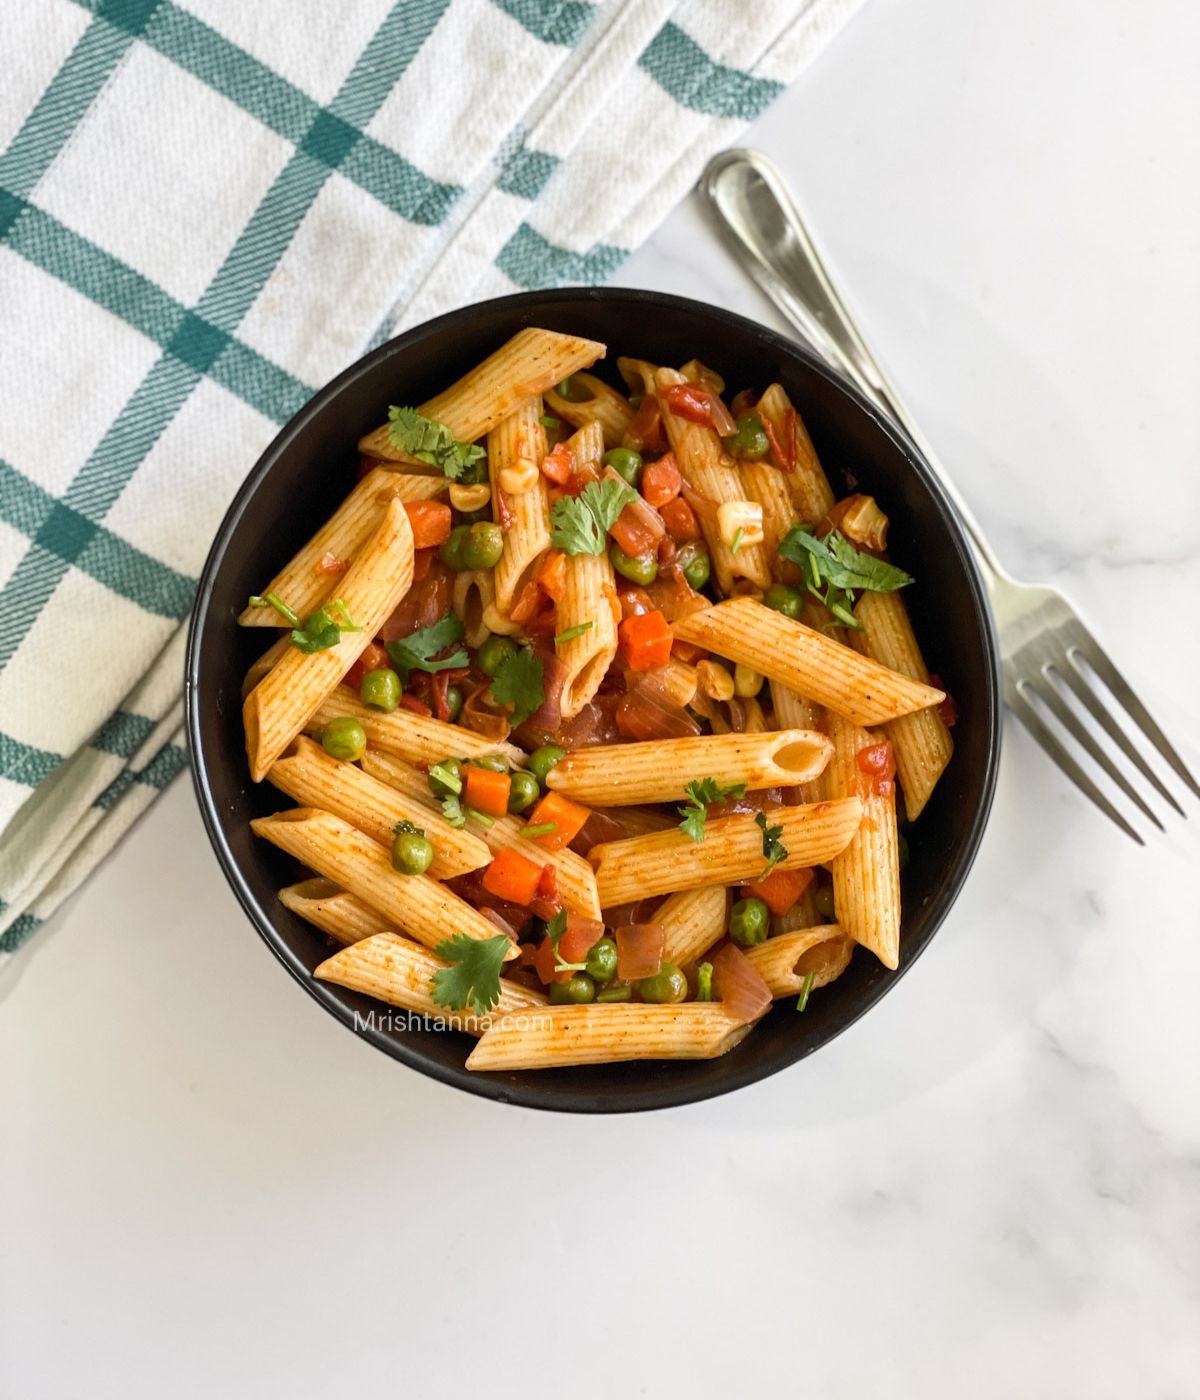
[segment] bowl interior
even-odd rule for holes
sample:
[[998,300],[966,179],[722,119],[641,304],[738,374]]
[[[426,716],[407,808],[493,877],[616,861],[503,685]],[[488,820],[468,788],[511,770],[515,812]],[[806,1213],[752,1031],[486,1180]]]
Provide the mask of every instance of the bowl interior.
[[282,432],[257,464],[223,522],[200,583],[187,664],[188,721],[193,770],[205,821],[226,875],[263,938],[315,998],[382,1049],[443,1081],[504,1101],[570,1111],[628,1111],[700,1100],[763,1078],[820,1047],[867,1010],[898,979],[860,949],[844,977],[812,999],[802,1017],[785,998],[735,1051],[712,1062],[626,1064],[498,1075],[465,1072],[468,1038],[448,1032],[356,1022],[355,1016],[388,1011],[366,997],[312,980],[310,972],[330,951],[324,936],[280,905],[275,891],[301,877],[296,862],[249,833],[251,817],[293,805],[272,787],[249,782],[241,726],[240,678],[265,645],[264,633],[235,626],[237,613],[335,508],[356,480],[358,436],[384,420],[389,403],[418,404],[460,376],[522,326],[539,325],[606,341],[611,355],[596,371],[619,384],[614,361],[620,353],[676,365],[695,355],[724,374],[731,390],[781,381],[800,411],[838,496],[854,488],[877,496],[891,520],[890,555],[917,577],[905,595],[927,660],[959,704],[954,758],[908,840],[900,973],[912,964],[939,926],[967,875],[991,804],[999,743],[998,661],[983,589],[958,526],[924,465],[870,407],[812,355],[749,321],[682,299],[644,292],[604,289],[524,294],[464,309],[418,328],[367,356],[319,394]]

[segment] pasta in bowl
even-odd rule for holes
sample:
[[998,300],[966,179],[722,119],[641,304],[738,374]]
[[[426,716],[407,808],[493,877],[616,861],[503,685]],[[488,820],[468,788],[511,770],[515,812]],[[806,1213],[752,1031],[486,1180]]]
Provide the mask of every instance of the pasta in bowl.
[[[290,968],[363,1035],[439,1076],[498,1097],[551,1107],[621,1109],[706,1097],[797,1059],[863,1010],[930,937],[973,856],[995,779],[996,664],[983,597],[955,526],[914,541],[913,518],[946,509],[895,437],[823,369],[765,331],[676,299],[614,291],[513,298],[455,315],[478,328],[473,357],[448,374],[443,320],[379,351],[327,390],[270,451],[230,512],[203,582],[189,660],[189,710],[203,807],[235,890]],[[338,456],[312,493],[320,512],[299,530],[294,494],[276,527],[266,488],[292,457],[315,482],[315,454]],[[972,643],[955,651],[920,592],[935,543],[934,588],[952,571],[959,581],[958,628]],[[929,825],[931,849],[912,862],[926,885],[939,854],[951,856],[937,901],[921,889],[914,921],[905,862]],[[649,299],[684,317],[677,337],[629,312]],[[213,790],[215,748],[223,784],[241,764],[235,815]],[[202,698],[219,674],[225,719],[216,725]],[[274,525],[270,550],[247,557],[256,521]],[[241,687],[239,737],[228,700]],[[224,556],[241,540],[236,571]]]

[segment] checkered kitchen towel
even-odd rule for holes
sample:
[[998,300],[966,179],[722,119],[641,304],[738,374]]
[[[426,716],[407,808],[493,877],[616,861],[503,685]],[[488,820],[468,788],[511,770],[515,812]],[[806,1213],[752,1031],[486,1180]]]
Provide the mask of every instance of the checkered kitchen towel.
[[182,766],[180,684],[184,620],[208,543],[233,491],[275,432],[324,381],[389,334],[462,303],[518,289],[604,280],[689,189],[705,163],[797,75],[862,0],[148,0],[41,0],[0,5],[0,922],[0,954],[13,952],[81,881]]

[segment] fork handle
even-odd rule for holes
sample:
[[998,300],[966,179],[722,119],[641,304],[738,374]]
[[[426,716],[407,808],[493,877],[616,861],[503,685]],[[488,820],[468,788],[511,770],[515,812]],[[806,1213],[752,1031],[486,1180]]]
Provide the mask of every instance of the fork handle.
[[753,278],[772,302],[822,356],[900,426],[923,455],[958,514],[976,552],[989,590],[1007,577],[968,506],[880,366],[852,318],[819,255],[798,208],[777,168],[761,152],[736,148],[716,155],[706,168],[700,186],[729,233]]

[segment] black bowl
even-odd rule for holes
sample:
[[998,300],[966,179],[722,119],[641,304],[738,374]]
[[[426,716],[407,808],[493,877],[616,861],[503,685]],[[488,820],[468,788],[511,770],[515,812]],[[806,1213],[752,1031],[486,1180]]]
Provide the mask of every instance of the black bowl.
[[[282,430],[249,475],[223,521],[201,577],[189,639],[185,686],[192,771],[205,823],[223,871],[260,934],[287,969],[329,1012],[390,1055],[444,1082],[502,1102],[574,1112],[620,1112],[665,1107],[709,1098],[767,1077],[824,1045],[882,998],[930,942],[964,883],[981,838],[996,782],[1001,727],[998,653],[984,589],[960,526],[929,468],[896,429],[813,354],[745,319],[686,299],[643,291],[574,289],[516,295],[458,310],[410,331],[363,358],[326,387]],[[696,356],[725,374],[733,388],[781,382],[799,408],[839,495],[851,482],[878,497],[890,517],[892,556],[918,576],[906,595],[926,656],[959,705],[954,757],[914,831],[903,881],[904,909],[899,972],[890,973],[861,951],[841,979],[813,998],[802,1018],[785,998],[736,1049],[716,1061],[625,1064],[516,1073],[468,1073],[463,1066],[471,1042],[459,1033],[356,1023],[354,1014],[382,1009],[366,997],[311,978],[312,969],[331,951],[322,935],[278,903],[276,890],[300,877],[292,858],[250,834],[249,819],[292,804],[268,785],[251,785],[242,744],[240,678],[263,645],[263,635],[234,625],[247,597],[261,587],[334,509],[357,478],[356,440],[386,418],[389,403],[419,403],[449,384],[521,328],[533,324],[606,341],[612,352],[674,365]],[[598,372],[615,376],[615,365],[607,361]]]

